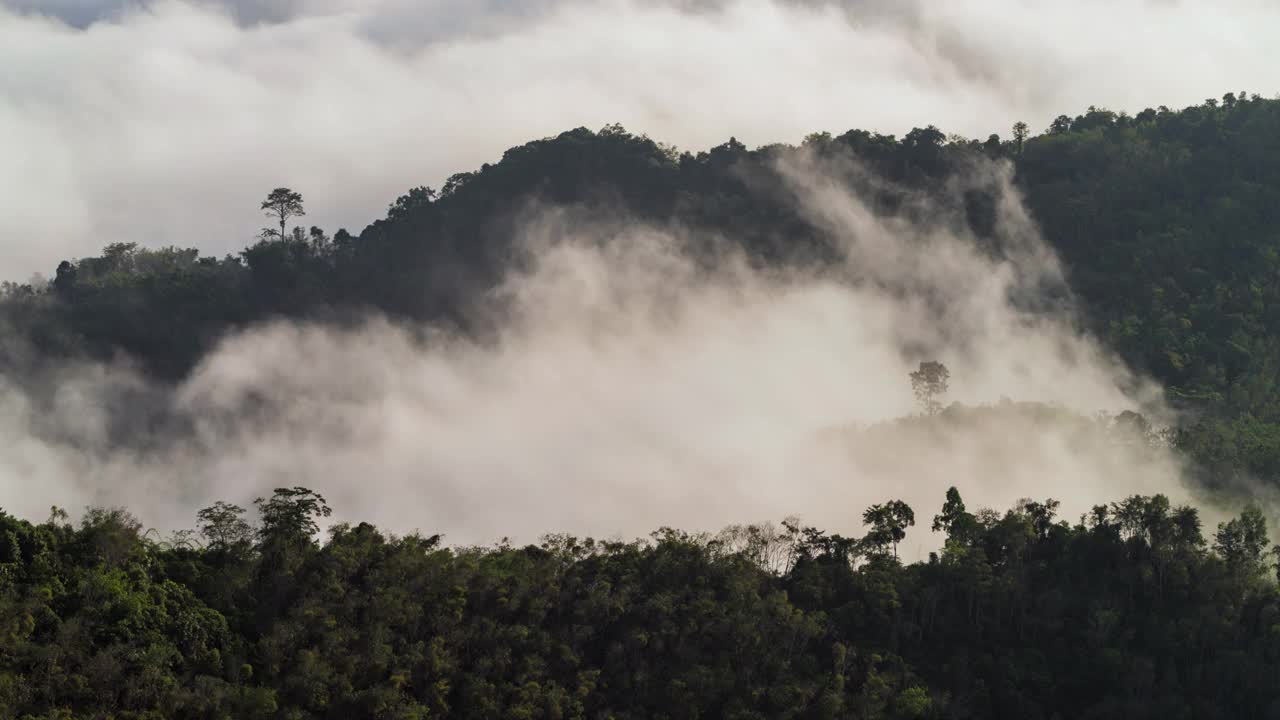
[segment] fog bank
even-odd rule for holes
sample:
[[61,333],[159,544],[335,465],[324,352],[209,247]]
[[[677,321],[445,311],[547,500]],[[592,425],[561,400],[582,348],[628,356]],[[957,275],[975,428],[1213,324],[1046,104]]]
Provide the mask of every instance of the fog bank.
[[[847,534],[860,534],[860,512],[871,503],[904,498],[927,523],[950,485],[958,486],[971,506],[1007,507],[1024,497],[1060,499],[1067,518],[1131,493],[1163,492],[1185,501],[1177,460],[1166,450],[1116,441],[1086,420],[1096,410],[1140,409],[1160,421],[1159,394],[1078,330],[1059,268],[1010,185],[1008,165],[977,166],[951,189],[958,196],[972,186],[994,189],[999,199],[994,243],[983,250],[945,203],[914,208],[913,219],[878,217],[837,178],[849,169],[801,159],[781,168],[803,218],[830,236],[842,261],[821,270],[761,270],[726,245],[710,262],[690,258],[687,232],[546,208],[532,215],[520,241],[532,264],[510,275],[485,303],[498,320],[496,336],[479,340],[375,317],[352,329],[279,321],[229,337],[173,392],[151,387],[125,366],[76,365],[58,369],[56,401],[46,409],[12,385],[0,394],[0,493],[7,511],[42,518],[49,505],[122,504],[161,528],[190,527],[197,509],[221,498],[244,504],[280,485],[307,485],[326,495],[340,519],[369,520],[395,531],[444,532],[451,543],[489,542],[505,536],[527,541],[549,531],[632,538],[664,525],[696,530],[799,514],[804,521]],[[1042,409],[960,415],[871,427],[918,412],[908,375],[921,361],[937,359],[952,371],[948,402],[999,404],[1003,398],[1047,404]],[[114,441],[105,407],[119,406],[124,397],[133,409],[162,402],[189,430],[137,429],[130,444]],[[1064,298],[1054,307],[1027,309],[1017,298],[1033,292]],[[932,542],[920,527],[907,544]]]

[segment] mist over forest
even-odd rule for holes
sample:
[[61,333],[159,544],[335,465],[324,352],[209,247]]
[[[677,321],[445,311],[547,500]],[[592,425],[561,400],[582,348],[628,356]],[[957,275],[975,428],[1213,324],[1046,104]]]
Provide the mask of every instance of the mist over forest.
[[[195,510],[222,498],[245,504],[274,487],[306,484],[343,500],[339,514],[473,542],[562,531],[629,537],[663,524],[701,529],[795,513],[839,527],[887,486],[927,503],[954,484],[996,507],[1049,490],[1076,516],[1119,492],[1209,500],[1208,512],[1233,511],[1249,500],[1271,505],[1275,410],[1268,296],[1275,292],[1269,185],[1235,165],[1198,163],[1198,154],[1243,155],[1274,145],[1275,101],[1233,93],[1205,105],[1129,115],[1094,109],[1033,135],[1020,123],[1006,140],[949,138],[930,125],[898,138],[858,130],[750,150],[735,140],[693,155],[614,126],[575,130],[509,150],[498,163],[405,193],[360,234],[311,226],[288,214],[237,255],[204,256],[197,250],[113,242],[98,256],[63,261],[42,285],[8,283],[4,302],[7,436],[15,439],[1,475],[24,516],[61,506],[124,505],[164,530],[182,528]],[[920,363],[935,361],[948,368],[951,383],[923,421],[908,376]],[[1179,194],[1202,193],[1197,214],[1182,210]],[[393,504],[368,491],[371,481],[403,497]],[[300,190],[284,190],[298,214],[308,212]],[[17,492],[35,476],[40,492]]]
[[[1280,101],[1241,60],[1276,11],[1266,4],[1118,3],[1108,11],[1176,40],[1197,27],[1233,30],[1241,41],[1176,58],[1159,49],[1116,76],[1143,78],[1156,60],[1184,71],[1181,83],[1105,88],[1084,56],[1119,52],[1103,33],[1072,46],[1036,24],[1096,22],[1101,5],[955,4],[767,0],[430,3],[0,0],[0,57],[23,69],[0,80],[0,142],[11,162],[1,171],[0,334],[0,718],[1203,718],[1280,717],[1280,419]],[[1233,77],[1260,84],[1186,101],[1185,93]],[[846,95],[833,72],[840,58],[856,67]]]

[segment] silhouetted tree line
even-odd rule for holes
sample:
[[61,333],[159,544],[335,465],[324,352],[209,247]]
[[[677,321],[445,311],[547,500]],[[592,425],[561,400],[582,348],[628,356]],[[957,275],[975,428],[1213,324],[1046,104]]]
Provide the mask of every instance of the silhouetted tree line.
[[[844,173],[846,181],[881,214],[943,213],[971,231],[980,243],[991,238],[999,215],[997,188],[976,185],[954,198],[954,178],[967,176],[978,158],[1005,158],[1016,170],[1015,181],[1048,240],[1065,261],[1071,288],[1083,303],[1090,328],[1132,365],[1162,381],[1186,420],[1175,441],[1193,459],[1205,483],[1230,489],[1253,479],[1280,481],[1280,105],[1280,101],[1235,91],[1178,111],[1162,107],[1130,115],[1091,107],[1078,117],[1059,116],[1038,136],[1019,122],[1008,139],[949,137],[931,125],[897,137],[853,129],[839,136],[819,132],[806,138],[802,148],[821,159],[854,158],[861,170]],[[511,269],[528,261],[518,241],[532,207],[541,203],[593,218],[612,215],[689,228],[689,253],[715,262],[718,238],[738,243],[759,265],[820,265],[833,251],[828,232],[804,217],[778,168],[778,159],[798,159],[801,148],[774,144],[751,151],[734,139],[704,152],[686,153],[610,125],[597,133],[581,128],[508,150],[499,162],[453,176],[439,189],[416,187],[390,205],[387,215],[356,234],[285,226],[302,212],[302,197],[294,190],[278,187],[262,206],[278,224],[238,255],[203,257],[195,249],[143,249],[131,243],[109,243],[100,256],[61,263],[48,284],[5,284],[0,309],[0,372],[20,378],[47,367],[49,358],[131,356],[156,377],[172,382],[184,376],[216,341],[230,331],[280,316],[345,322],[371,309],[397,318],[443,324],[483,336],[495,314],[475,312],[476,301]]]
[[912,508],[897,500],[867,508],[863,537],[833,535],[791,520],[697,535],[664,528],[645,540],[621,543],[555,535],[528,546],[447,547],[435,536],[390,536],[367,524],[333,524],[324,543],[316,542],[318,524],[330,511],[322,495],[297,486],[258,501],[256,524],[242,508],[223,502],[199,512],[199,529],[161,540],[122,509],[90,509],[77,526],[57,507],[45,523],[33,523],[0,513],[0,716],[8,718],[719,718],[1280,718],[1280,596],[1264,516],[1252,505],[1205,538],[1195,508],[1171,506],[1165,496],[1133,496],[1070,521],[1057,517],[1057,502],[1024,500],[1008,511],[969,510],[954,487],[930,525],[944,547],[921,562],[903,564],[895,548],[916,523]]

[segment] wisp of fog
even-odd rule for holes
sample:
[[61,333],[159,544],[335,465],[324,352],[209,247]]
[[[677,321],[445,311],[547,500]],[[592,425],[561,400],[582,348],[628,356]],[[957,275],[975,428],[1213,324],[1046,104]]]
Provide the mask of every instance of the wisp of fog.
[[[980,243],[946,204],[919,201],[910,213],[877,214],[839,178],[858,169],[800,157],[779,166],[800,215],[834,242],[840,261],[817,269],[762,269],[727,241],[710,258],[690,253],[689,230],[541,207],[522,228],[521,246],[532,261],[511,271],[484,303],[498,330],[483,339],[371,317],[356,327],[277,321],[229,336],[176,389],[154,388],[125,364],[80,363],[57,368],[55,401],[38,403],[13,384],[0,393],[0,484],[10,512],[39,517],[51,506],[126,505],[151,526],[190,527],[196,510],[220,498],[244,504],[278,486],[306,485],[326,495],[339,519],[373,521],[394,531],[440,532],[456,544],[534,538],[549,531],[633,538],[665,525],[698,530],[792,515],[833,531],[857,534],[866,505],[897,497],[931,517],[950,485],[958,486],[971,506],[1007,507],[1022,497],[1061,499],[1067,519],[1130,493],[1163,493],[1186,500],[1177,459],[1156,445],[1118,441],[1089,418],[1093,412],[1137,409],[1161,419],[1158,390],[1129,372],[1077,325],[1056,258],[1042,242],[1010,180],[1008,164],[983,164],[952,183],[950,194],[981,186],[997,196],[995,243]],[[122,397],[149,397],[185,421],[185,431],[141,430],[146,442],[117,443],[103,408]],[[948,400],[963,404],[932,418],[921,418],[907,374],[923,360],[942,360],[952,372]],[[1029,307],[1019,299],[1055,289],[1065,300],[1052,307]],[[919,527],[908,547],[937,545]]]

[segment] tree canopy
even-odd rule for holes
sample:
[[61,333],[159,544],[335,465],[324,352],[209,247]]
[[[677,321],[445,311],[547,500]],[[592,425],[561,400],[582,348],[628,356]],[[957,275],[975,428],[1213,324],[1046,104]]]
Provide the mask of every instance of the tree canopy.
[[303,199],[301,194],[288,188],[281,187],[273,190],[261,204],[261,208],[267,216],[278,220],[280,227],[278,233],[269,233],[282,240],[286,237],[286,223],[291,218],[306,215],[303,205]]
[[[641,541],[602,541],[558,535],[534,545],[451,548],[423,535],[390,536],[367,524],[333,524],[324,542],[298,544],[288,573],[278,570],[272,527],[306,533],[324,503],[307,488],[288,488],[263,501],[255,539],[235,554],[217,531],[207,546],[158,541],[123,510],[90,510],[76,526],[63,513],[38,524],[0,513],[0,716],[18,718],[471,718],[725,718],[1265,718],[1280,711],[1275,679],[1280,671],[1280,599],[1264,517],[1253,506],[1219,527],[1208,548],[1195,508],[1173,507],[1164,496],[1134,496],[1096,509],[1076,522],[1059,519],[1052,499],[969,514],[956,488],[949,490],[935,525],[948,534],[943,550],[920,562],[899,563],[885,549],[911,531],[915,511],[897,499],[868,508],[865,538],[845,538],[798,524],[739,526],[709,535],[664,529]],[[242,514],[223,502],[199,514],[204,527],[235,524]]]

